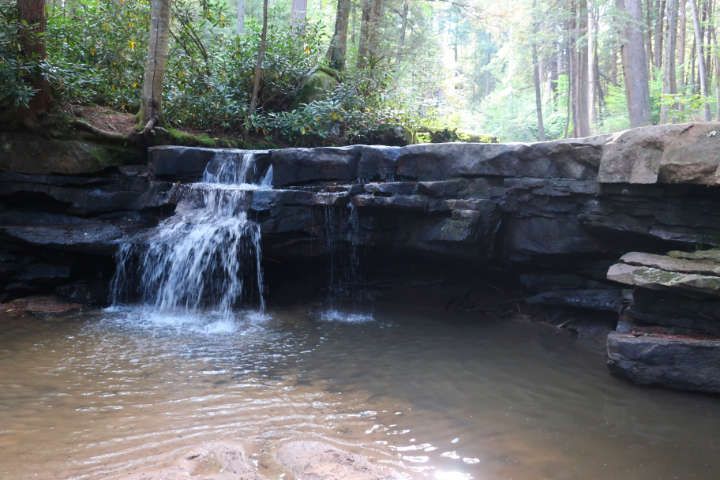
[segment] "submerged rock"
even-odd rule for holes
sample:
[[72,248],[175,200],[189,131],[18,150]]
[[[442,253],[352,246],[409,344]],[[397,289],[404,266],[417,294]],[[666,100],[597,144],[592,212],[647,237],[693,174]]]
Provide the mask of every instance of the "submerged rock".
[[82,309],[82,305],[65,301],[55,296],[30,296],[21,298],[5,303],[0,303],[0,311],[6,314],[15,315],[29,314],[39,316],[48,316],[63,315],[78,312]]
[[281,445],[278,449],[276,456],[279,463],[292,473],[293,478],[308,480],[407,480],[408,477],[390,468],[371,461],[367,457],[339,449],[327,443],[316,441],[291,441]]
[[248,457],[242,444],[227,442],[212,442],[182,451],[177,458],[173,459],[169,465],[161,467],[144,467],[143,471],[121,476],[127,480],[185,480],[199,479],[206,480],[261,480],[266,477],[260,476],[255,465]]

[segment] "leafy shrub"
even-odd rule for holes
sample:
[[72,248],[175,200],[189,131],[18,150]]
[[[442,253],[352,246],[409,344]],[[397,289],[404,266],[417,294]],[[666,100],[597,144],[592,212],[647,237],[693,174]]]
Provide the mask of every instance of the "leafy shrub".
[[80,0],[68,4],[64,9],[55,2],[49,12],[47,39],[48,57],[53,67],[53,71],[67,99],[79,103],[95,102],[125,111],[132,111],[138,109],[145,57],[147,53],[147,34],[149,22],[149,0],[122,1]]
[[20,56],[21,48],[19,38],[19,33],[23,27],[18,20],[15,5],[2,2],[0,6],[0,109],[13,109],[23,106],[27,106],[35,91],[27,79],[35,75],[38,69],[42,68],[42,63],[38,61],[29,61]]

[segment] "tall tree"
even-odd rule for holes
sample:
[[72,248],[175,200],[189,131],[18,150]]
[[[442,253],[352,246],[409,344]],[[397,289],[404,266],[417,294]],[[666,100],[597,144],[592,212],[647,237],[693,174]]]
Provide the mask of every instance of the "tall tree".
[[246,123],[246,131],[249,127],[249,119],[250,115],[254,114],[258,106],[260,89],[263,73],[262,67],[267,47],[268,13],[268,0],[263,0],[262,27],[260,40],[253,78],[253,86],[250,103],[248,111],[248,120]]
[[588,15],[587,0],[577,0],[575,7],[575,22],[576,28],[574,33],[573,46],[574,47],[572,92],[573,94],[573,122],[574,128],[573,135],[576,137],[582,137],[590,135],[590,127],[588,105],[588,85],[589,81],[588,70],[588,44],[587,40],[588,26]]
[[245,30],[245,0],[237,0],[236,9],[237,20],[236,21],[236,30],[239,35],[244,34]]
[[650,124],[650,110],[647,57],[644,45],[642,27],[642,12],[640,0],[616,0],[616,6],[619,12],[624,15],[623,39],[621,48],[624,79],[629,118],[632,127]]
[[141,109],[139,115],[140,120],[144,126],[145,133],[153,128],[160,120],[163,82],[166,68],[169,44],[170,8],[170,0],[151,0],[151,18],[149,36],[149,46],[144,75],[141,103]]
[[666,0],[656,0],[654,5],[655,19],[654,34],[653,63],[655,68],[661,68],[663,60],[664,24],[664,15]]
[[685,65],[686,39],[686,25],[687,21],[686,16],[686,8],[687,0],[679,0],[680,11],[678,21],[678,36],[677,55],[678,73],[677,78],[679,91],[684,93],[686,83],[685,78],[685,74],[686,70]]
[[293,27],[299,30],[303,29],[306,23],[307,17],[307,0],[292,0],[291,9],[291,23]]
[[597,120],[596,103],[595,101],[598,96],[598,87],[599,85],[597,72],[598,68],[598,54],[597,41],[599,25],[598,24],[598,13],[596,0],[588,0],[588,21],[587,19],[588,29],[587,39],[588,45],[588,91],[587,96],[588,108],[587,106],[589,122],[591,126]]
[[334,36],[333,34],[328,52],[328,58],[330,66],[335,69],[341,71],[345,69],[347,52],[348,34],[349,19],[351,7],[351,0],[337,0],[337,5]]
[[380,37],[380,23],[383,12],[383,0],[365,0],[363,1],[357,64],[359,68],[364,68],[377,59],[379,53],[378,49]]
[[403,0],[403,4],[401,14],[401,22],[399,39],[397,48],[396,63],[400,64],[404,53],[407,31],[409,16],[409,0]]
[[[546,139],[544,126],[542,102],[541,81],[540,68],[536,42],[537,37],[538,38],[540,29],[537,20],[533,25],[534,34],[535,34],[531,40],[531,45],[533,68],[533,78],[535,94],[536,113],[538,134],[537,135],[538,139],[542,141]],[[537,19],[537,0],[533,0],[533,16]]]
[[[663,96],[670,96],[677,93],[677,88],[675,66],[676,44],[677,23],[678,7],[677,0],[667,0],[666,7],[666,13],[667,23],[665,49],[665,58],[663,66]],[[667,123],[670,106],[666,97],[664,98],[661,105],[660,122]]]
[[703,117],[705,121],[710,121],[711,117],[710,106],[707,100],[708,95],[706,71],[705,59],[703,53],[703,38],[696,4],[694,0],[689,0],[694,30],[698,68],[698,74],[700,86],[700,92],[703,98]]
[[[37,61],[45,60],[46,50],[43,35],[46,29],[45,0],[18,0],[17,4],[19,17],[22,24],[20,35],[21,54],[26,60]],[[26,126],[34,126],[39,118],[48,111],[52,102],[52,97],[49,83],[39,70],[32,73],[30,80],[32,86],[35,90],[35,94],[31,98],[27,107],[19,110],[18,115]]]

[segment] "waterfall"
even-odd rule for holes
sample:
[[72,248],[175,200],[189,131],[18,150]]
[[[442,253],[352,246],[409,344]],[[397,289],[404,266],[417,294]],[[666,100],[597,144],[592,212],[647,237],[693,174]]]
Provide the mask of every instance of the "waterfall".
[[[328,284],[327,309],[321,313],[321,319],[328,321],[335,321],[359,323],[372,320],[373,316],[368,312],[364,301],[362,287],[359,250],[360,220],[357,209],[350,201],[347,206],[348,210],[346,214],[336,207],[329,205],[324,206],[324,231],[328,256],[329,280]],[[347,249],[341,248],[346,245]]]
[[117,268],[111,285],[113,305],[135,296],[140,298],[143,303],[159,310],[192,309],[207,308],[229,316],[234,306],[243,301],[254,300],[261,310],[265,307],[261,261],[261,234],[259,225],[248,219],[247,213],[250,191],[268,186],[272,181],[272,171],[265,172],[260,185],[251,181],[258,178],[254,154],[235,150],[217,151],[206,167],[201,181],[187,186],[183,189],[174,215],[163,221],[145,238],[121,245],[116,256]]

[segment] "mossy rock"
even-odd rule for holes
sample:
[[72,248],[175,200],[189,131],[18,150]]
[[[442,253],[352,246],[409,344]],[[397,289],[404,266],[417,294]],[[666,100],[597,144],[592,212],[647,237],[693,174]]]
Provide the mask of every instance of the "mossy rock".
[[0,170],[31,174],[48,174],[53,173],[74,175],[95,173],[111,167],[143,162],[143,156],[142,151],[132,146],[110,145],[79,139],[53,139],[45,138],[36,134],[13,132],[0,132]]
[[377,145],[400,146],[404,146],[412,143],[412,133],[405,127],[401,125],[394,125],[381,125],[371,130],[364,132],[354,140],[353,138],[354,143]]
[[311,72],[305,79],[296,96],[295,101],[297,105],[310,103],[325,97],[337,87],[339,83],[338,73],[334,70],[326,67],[319,67]]

